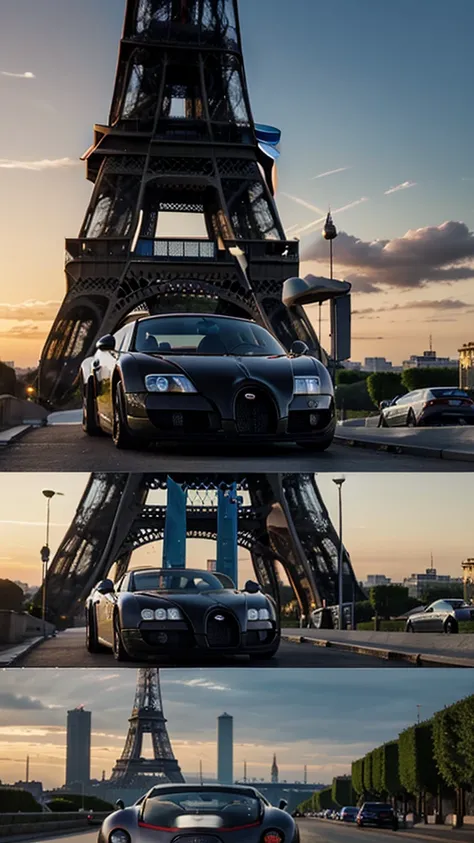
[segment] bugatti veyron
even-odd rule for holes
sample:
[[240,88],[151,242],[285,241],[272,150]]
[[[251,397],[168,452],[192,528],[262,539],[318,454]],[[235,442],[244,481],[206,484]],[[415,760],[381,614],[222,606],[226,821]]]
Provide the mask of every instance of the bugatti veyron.
[[115,584],[107,578],[96,586],[86,602],[86,642],[89,652],[97,652],[104,647],[112,648],[115,658],[120,661],[136,658],[167,656],[186,658],[195,654],[233,655],[247,654],[252,659],[268,659],[274,656],[280,644],[280,623],[273,598],[262,593],[257,583],[247,582],[244,591],[238,591],[229,577],[221,577],[206,571],[187,569],[159,569],[147,568],[128,572]]
[[308,354],[308,347],[300,340],[294,343],[290,353],[264,328],[248,320],[233,317],[209,315],[176,314],[136,318],[115,334],[102,337],[97,344],[95,354],[84,361],[81,368],[83,404],[83,428],[90,435],[109,433],[118,448],[133,447],[144,441],[271,441],[296,442],[307,449],[325,450],[334,439],[335,423],[334,389],[330,375],[322,363]]

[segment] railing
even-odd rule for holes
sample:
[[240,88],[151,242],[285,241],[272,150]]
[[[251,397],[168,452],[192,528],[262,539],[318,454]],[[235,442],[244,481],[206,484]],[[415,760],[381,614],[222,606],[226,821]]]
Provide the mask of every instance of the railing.
[[252,241],[242,240],[226,241],[227,248],[240,248],[245,254],[248,260],[267,261],[285,259],[290,261],[299,259],[299,242],[295,241],[265,240]]
[[203,239],[165,239],[139,238],[136,245],[134,255],[140,257],[157,260],[177,261],[186,260],[215,260],[218,252],[216,242]]
[[66,239],[66,264],[76,260],[87,259],[92,260],[107,261],[111,259],[123,259],[127,257],[131,241],[127,238],[76,238],[76,239]]

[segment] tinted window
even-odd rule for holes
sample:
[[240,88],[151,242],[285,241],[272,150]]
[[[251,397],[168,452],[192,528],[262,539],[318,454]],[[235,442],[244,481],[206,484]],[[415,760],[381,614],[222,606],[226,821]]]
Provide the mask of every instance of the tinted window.
[[234,319],[226,319],[214,316],[185,316],[181,315],[144,320],[138,324],[134,345],[135,350],[147,353],[172,354],[258,356],[281,355],[286,353],[280,344],[263,328],[253,323]]
[[158,592],[179,591],[200,592],[220,589],[224,589],[219,580],[211,574],[207,572],[186,571],[169,569],[170,570],[153,570],[134,573],[131,583],[131,591],[144,590],[156,591]]
[[434,605],[438,610],[443,609],[448,610],[452,608],[460,608],[466,606],[468,606],[463,599],[448,599],[450,600],[439,601]]
[[216,828],[230,828],[257,822],[261,812],[261,803],[256,797],[242,793],[223,790],[216,791],[200,789],[199,791],[190,790],[186,791],[165,792],[149,797],[144,805],[142,818],[143,822],[162,827],[183,828],[193,828],[192,817],[198,815],[208,815],[210,824]]
[[374,811],[390,811],[392,810],[392,806],[390,805],[378,803],[365,803],[363,807],[366,809]]
[[469,398],[468,394],[464,391],[459,389],[453,388],[435,388],[429,390],[432,395],[437,398],[442,397],[450,397]]

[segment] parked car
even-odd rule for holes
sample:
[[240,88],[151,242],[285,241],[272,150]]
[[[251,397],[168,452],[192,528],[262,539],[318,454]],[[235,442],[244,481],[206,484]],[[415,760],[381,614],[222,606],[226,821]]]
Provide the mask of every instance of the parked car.
[[350,822],[355,823],[359,812],[358,807],[348,806],[342,808],[340,814],[340,820],[343,822]]
[[371,825],[378,827],[388,827],[398,831],[399,824],[398,817],[392,806],[386,803],[372,802],[365,802],[359,811],[356,820],[357,824],[360,828]]
[[406,627],[406,632],[434,632],[459,633],[459,621],[474,621],[474,607],[462,599],[448,598],[438,600],[434,602],[427,607],[420,611],[411,613],[407,620]]
[[383,401],[379,406],[380,412],[379,427],[406,426],[412,427],[463,424],[474,424],[474,402],[464,390],[446,387],[434,387],[429,389],[420,389],[395,398],[391,401]]

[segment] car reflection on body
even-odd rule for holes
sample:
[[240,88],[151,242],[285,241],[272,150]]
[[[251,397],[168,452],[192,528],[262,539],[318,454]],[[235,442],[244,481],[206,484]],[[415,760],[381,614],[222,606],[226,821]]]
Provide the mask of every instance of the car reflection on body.
[[398,816],[390,804],[375,802],[367,802],[362,805],[357,815],[356,822],[360,828],[365,826],[388,827],[398,831],[399,823]]
[[406,426],[413,427],[464,424],[474,424],[474,402],[464,390],[447,387],[434,387],[429,389],[422,389],[410,392],[391,401],[383,401],[379,406],[380,412],[379,427]]
[[474,606],[467,603],[462,599],[448,598],[450,599],[441,599],[434,602],[427,607],[419,611],[411,612],[406,624],[406,632],[433,632],[458,633],[459,629],[459,623],[463,621],[474,621]]
[[171,568],[161,569],[148,568],[129,571],[115,584],[110,580],[104,580],[95,587],[86,602],[86,641],[89,652],[99,652],[104,646],[112,648],[116,660],[125,661],[130,658],[160,656],[188,657],[196,654],[233,655],[249,655],[251,659],[271,659],[277,651],[280,643],[280,626],[274,599],[261,592],[259,584],[248,581],[243,591],[238,590],[230,578],[200,570]]
[[308,354],[308,347],[301,341],[294,342],[290,353],[264,328],[248,320],[233,317],[196,314],[181,314],[136,318],[113,335],[104,336],[97,344],[95,354],[84,361],[80,370],[83,400],[83,429],[90,435],[109,433],[118,448],[128,448],[151,441],[202,442],[295,442],[305,448],[323,451],[333,442],[336,424],[333,383],[327,370],[321,362]]
[[246,786],[191,785],[187,784],[173,785],[168,784],[155,787],[135,805],[127,808],[123,807],[106,818],[99,832],[98,843],[170,843],[178,838],[182,841],[219,841],[221,833],[229,843],[299,843],[299,828],[289,813],[284,810],[287,804],[283,799],[279,808],[274,807],[254,788]]

